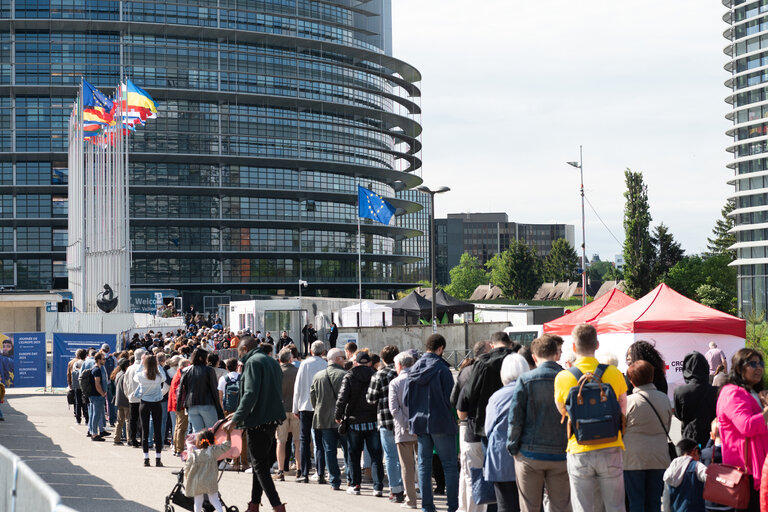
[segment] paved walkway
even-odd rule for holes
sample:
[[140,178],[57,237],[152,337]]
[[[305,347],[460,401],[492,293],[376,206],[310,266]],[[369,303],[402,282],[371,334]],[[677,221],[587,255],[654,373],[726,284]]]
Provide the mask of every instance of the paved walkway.
[[[164,468],[144,468],[141,450],[125,446],[116,448],[111,442],[95,443],[86,437],[87,427],[77,424],[63,394],[56,395],[37,393],[32,390],[9,390],[5,403],[1,405],[6,421],[0,423],[0,443],[17,454],[62,496],[64,504],[81,512],[146,512],[163,510],[166,496],[170,493],[178,478],[170,473],[182,467],[180,460],[172,456],[170,451],[163,451]],[[298,511],[309,510],[321,512],[342,510],[374,512],[403,510],[398,505],[392,504],[385,498],[373,498],[370,485],[363,485],[362,496],[350,496],[345,493],[331,491],[330,486],[276,481],[278,491],[288,510]],[[229,506],[236,506],[243,512],[249,500],[252,474],[225,472],[220,482],[220,489],[224,502]],[[444,497],[435,497],[438,510],[446,510]],[[262,504],[268,504],[265,497]]]

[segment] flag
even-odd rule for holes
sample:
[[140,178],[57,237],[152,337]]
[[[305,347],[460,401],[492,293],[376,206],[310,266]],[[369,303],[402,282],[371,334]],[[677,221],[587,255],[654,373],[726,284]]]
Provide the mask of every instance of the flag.
[[115,124],[114,118],[115,106],[114,102],[86,81],[83,81],[83,117],[84,125],[90,127],[89,132],[95,131],[93,125],[107,126]]
[[143,124],[146,119],[157,118],[157,109],[156,104],[150,95],[145,91],[134,84],[130,80],[126,80],[126,82],[123,86],[123,91],[122,109],[126,117],[124,121],[131,124]]
[[372,219],[383,224],[388,225],[392,217],[395,213],[396,209],[395,207],[373,192],[359,185],[358,186],[358,213],[359,217]]

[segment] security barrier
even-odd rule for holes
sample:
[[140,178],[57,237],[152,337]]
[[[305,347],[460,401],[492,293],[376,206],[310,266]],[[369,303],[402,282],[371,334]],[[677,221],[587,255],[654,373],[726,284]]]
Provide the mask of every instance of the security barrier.
[[44,512],[77,512],[72,509],[61,504],[61,497],[33,471],[29,466],[13,453],[0,445],[0,488],[5,489],[0,498],[0,510],[11,512],[39,511]]

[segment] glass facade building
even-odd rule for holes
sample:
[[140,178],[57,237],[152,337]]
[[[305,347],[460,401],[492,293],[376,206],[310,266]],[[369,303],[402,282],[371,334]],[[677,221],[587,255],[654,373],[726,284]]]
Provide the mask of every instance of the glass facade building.
[[422,267],[420,246],[426,226],[420,204],[406,197],[420,181],[420,74],[414,67],[391,56],[391,0],[179,0],[172,3],[106,0],[0,0],[0,285],[28,290],[66,287],[67,119],[81,76],[110,95],[121,75],[147,90],[158,103],[159,116],[130,136],[130,215],[132,247],[132,287],[244,293],[293,293],[300,278],[312,284],[307,293],[355,297],[358,279],[357,184],[370,188],[399,209],[391,227],[362,220],[362,282],[368,296],[416,285]]
[[768,309],[768,288],[765,283],[768,278],[768,1],[723,0],[723,4],[730,10],[723,16],[729,27],[723,35],[729,42],[724,51],[730,59],[725,68],[731,75],[725,84],[731,92],[726,99],[732,110],[725,116],[733,125],[726,133],[733,140],[727,149],[733,156],[727,167],[733,170],[733,177],[728,183],[735,185],[735,193],[730,199],[735,202],[735,208],[731,214],[735,222],[736,244],[731,247],[737,251],[737,257],[733,264],[738,267],[738,286],[739,308],[742,314]]

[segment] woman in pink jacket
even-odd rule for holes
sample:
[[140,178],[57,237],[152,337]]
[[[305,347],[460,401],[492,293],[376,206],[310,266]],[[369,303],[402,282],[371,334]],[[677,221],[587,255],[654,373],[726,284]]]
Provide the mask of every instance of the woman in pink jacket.
[[745,468],[753,484],[753,491],[748,510],[760,511],[758,492],[762,478],[761,471],[768,449],[768,398],[763,390],[762,380],[764,372],[764,361],[761,353],[752,349],[745,348],[737,351],[732,360],[731,371],[728,383],[722,389],[717,400],[717,414],[722,442],[722,463]]

